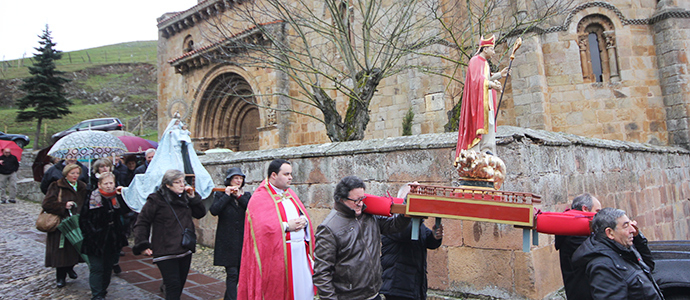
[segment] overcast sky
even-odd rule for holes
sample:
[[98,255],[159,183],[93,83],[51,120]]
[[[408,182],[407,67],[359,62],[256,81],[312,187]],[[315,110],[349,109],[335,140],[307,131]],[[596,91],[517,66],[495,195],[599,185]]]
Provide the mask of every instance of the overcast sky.
[[117,1],[71,0],[62,1],[54,0],[33,0],[29,1],[15,0],[0,0],[0,60],[8,60],[20,58],[26,53],[26,57],[32,57],[39,40],[38,36],[48,23],[57,50],[64,51],[72,51],[125,42],[157,39],[157,18],[167,12],[183,11],[197,4],[197,0],[121,0]]

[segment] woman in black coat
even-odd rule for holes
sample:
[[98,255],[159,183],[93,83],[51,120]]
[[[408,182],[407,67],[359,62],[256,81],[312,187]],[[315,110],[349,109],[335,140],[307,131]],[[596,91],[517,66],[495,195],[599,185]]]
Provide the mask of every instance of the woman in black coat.
[[158,266],[164,283],[166,300],[179,300],[183,290],[191,264],[192,254],[195,250],[195,245],[183,245],[183,233],[187,230],[195,231],[195,226],[192,218],[200,219],[206,215],[206,209],[199,194],[195,192],[191,186],[187,186],[185,182],[185,173],[172,169],[165,172],[160,186],[157,191],[149,195],[139,215],[134,228],[135,244],[132,250],[134,255],[152,255],[154,264]]
[[216,232],[214,255],[214,265],[221,266],[225,266],[226,272],[226,290],[224,300],[236,299],[239,270],[242,249],[245,217],[245,213],[251,194],[243,191],[245,176],[239,168],[235,167],[228,170],[225,182],[226,188],[224,192],[216,192],[214,196],[214,201],[210,208],[210,213],[215,216],[218,216],[218,224]]
[[104,299],[108,288],[114,264],[118,261],[120,249],[128,243],[125,234],[125,230],[120,217],[130,211],[120,195],[116,193],[115,175],[110,172],[100,172],[96,189],[91,193],[81,211],[79,222],[83,237],[82,253],[87,254],[89,258],[89,281],[93,300]]

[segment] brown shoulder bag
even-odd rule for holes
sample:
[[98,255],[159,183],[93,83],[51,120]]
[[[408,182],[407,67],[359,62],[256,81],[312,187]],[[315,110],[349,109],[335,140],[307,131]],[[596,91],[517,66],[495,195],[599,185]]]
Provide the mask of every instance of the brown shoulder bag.
[[[36,224],[36,229],[40,231],[49,233],[50,232],[54,232],[57,228],[61,221],[61,216],[45,212],[45,210],[41,207],[41,211],[37,219]],[[60,189],[58,197],[58,202],[61,202],[62,189]]]

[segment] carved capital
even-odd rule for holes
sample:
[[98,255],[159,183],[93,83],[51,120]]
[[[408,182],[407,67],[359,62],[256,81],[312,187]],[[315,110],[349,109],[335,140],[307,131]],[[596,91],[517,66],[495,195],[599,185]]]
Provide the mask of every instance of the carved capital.
[[578,45],[580,49],[580,51],[587,51],[588,43],[589,45],[588,35],[586,34],[582,35],[579,35],[578,38]]
[[614,48],[616,47],[615,32],[613,31],[604,31],[603,34],[605,38],[606,42],[606,48]]

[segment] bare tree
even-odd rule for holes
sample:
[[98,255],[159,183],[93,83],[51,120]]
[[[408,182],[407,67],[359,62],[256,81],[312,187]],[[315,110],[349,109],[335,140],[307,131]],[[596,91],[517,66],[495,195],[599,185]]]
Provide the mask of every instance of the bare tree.
[[[369,120],[369,106],[381,80],[408,68],[417,67],[401,63],[402,59],[414,50],[429,44],[436,38],[439,32],[434,19],[435,13],[428,10],[439,6],[431,3],[436,0],[342,0],[304,1],[264,0],[245,2],[233,8],[232,13],[209,20],[211,27],[204,35],[210,40],[220,40],[222,52],[208,53],[208,59],[215,62],[254,67],[272,68],[281,74],[300,92],[291,94],[288,88],[270,93],[304,104],[315,109],[295,109],[289,105],[279,105],[273,109],[288,111],[311,117],[323,123],[331,141],[362,140]],[[346,105],[338,104],[337,98],[345,99]]]

